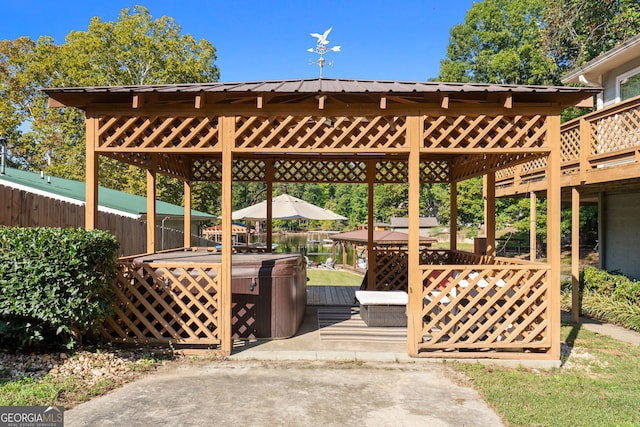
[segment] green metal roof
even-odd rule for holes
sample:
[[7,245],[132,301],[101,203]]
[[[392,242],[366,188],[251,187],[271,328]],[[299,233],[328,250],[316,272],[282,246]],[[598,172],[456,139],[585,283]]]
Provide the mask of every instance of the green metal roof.
[[[49,197],[73,199],[78,202],[85,202],[85,183],[78,181],[45,175],[7,167],[4,175],[0,175],[0,185],[5,185],[5,182],[14,184],[38,193],[48,193]],[[146,216],[146,197],[131,194],[99,186],[98,200],[99,206],[139,217]],[[184,207],[157,200],[156,205],[156,216],[179,218],[184,217]],[[192,220],[213,220],[216,216],[203,212],[192,210]]]

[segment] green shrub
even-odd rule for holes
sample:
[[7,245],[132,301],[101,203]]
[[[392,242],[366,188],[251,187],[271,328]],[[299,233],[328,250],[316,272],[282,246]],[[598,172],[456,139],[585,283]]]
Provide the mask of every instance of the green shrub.
[[[611,273],[592,267],[588,267],[582,272],[580,281],[581,293],[581,306],[582,312],[592,317],[609,322],[619,324],[633,330],[640,331],[640,281],[634,280],[620,274]],[[570,307],[571,295],[571,289],[562,289],[562,307]]]
[[118,243],[115,237],[103,231],[76,229],[0,227],[0,333],[0,338],[22,347],[38,343],[49,344],[62,344],[69,348],[73,347],[81,337],[98,326],[113,304],[109,285],[115,277]]

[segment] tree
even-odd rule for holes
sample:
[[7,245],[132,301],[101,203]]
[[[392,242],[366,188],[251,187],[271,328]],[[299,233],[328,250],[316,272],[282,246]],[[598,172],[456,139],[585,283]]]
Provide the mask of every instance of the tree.
[[[84,116],[81,111],[71,108],[49,109],[46,105],[46,96],[37,90],[42,87],[169,84],[174,83],[192,83],[216,81],[219,77],[219,71],[214,62],[216,58],[215,47],[206,40],[195,40],[190,34],[182,35],[180,26],[170,17],[153,18],[146,8],[136,5],[133,9],[123,9],[116,22],[106,22],[97,17],[92,19],[86,31],[70,31],[62,45],[55,45],[50,37],[42,37],[36,43],[27,38],[0,42],[0,87],[2,119],[0,119],[0,133],[8,136],[13,162],[27,169],[38,170],[44,167],[47,173],[74,179],[84,179],[85,137]],[[100,168],[100,183],[109,187],[144,194],[144,173],[139,169],[101,157]],[[169,197],[168,202],[179,203],[181,197],[176,189],[182,185],[168,179],[162,179],[158,192]],[[26,131],[20,130],[26,122],[31,128]]]
[[623,41],[640,33],[640,2],[636,0],[549,0],[545,15],[545,25],[542,32],[545,51],[552,56],[560,69],[565,72],[572,68],[580,66]]
[[486,0],[481,2],[474,3],[466,15],[464,24],[455,25],[450,32],[450,39],[447,51],[447,57],[441,63],[439,79],[443,81],[495,83],[500,84],[551,84],[558,81],[557,68],[552,59],[547,57],[542,50],[541,28],[543,24],[545,0]]

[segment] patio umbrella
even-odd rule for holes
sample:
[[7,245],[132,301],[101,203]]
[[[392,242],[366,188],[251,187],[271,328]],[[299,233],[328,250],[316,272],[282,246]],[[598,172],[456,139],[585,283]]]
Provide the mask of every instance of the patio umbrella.
[[[331,211],[312,204],[287,194],[283,194],[272,199],[272,219],[277,220],[297,220],[301,219],[316,220],[346,220],[347,218]],[[266,200],[257,204],[232,212],[232,220],[266,220],[267,214]]]

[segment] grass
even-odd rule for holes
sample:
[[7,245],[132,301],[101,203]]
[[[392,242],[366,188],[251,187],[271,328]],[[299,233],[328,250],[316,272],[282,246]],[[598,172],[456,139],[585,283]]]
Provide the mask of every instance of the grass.
[[544,370],[490,366],[475,364],[454,364],[455,369],[464,373],[483,397],[503,418],[509,426],[640,426],[640,412],[637,408],[640,397],[640,347],[618,341],[607,336],[598,335],[573,325],[562,325],[562,337],[572,349],[572,354],[568,359],[564,355],[562,368]]
[[339,270],[333,270],[321,268],[307,269],[307,286],[360,286],[362,279],[362,275],[347,271]]

